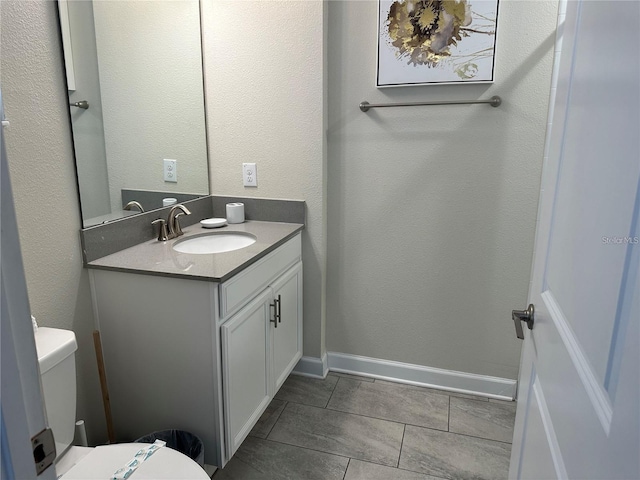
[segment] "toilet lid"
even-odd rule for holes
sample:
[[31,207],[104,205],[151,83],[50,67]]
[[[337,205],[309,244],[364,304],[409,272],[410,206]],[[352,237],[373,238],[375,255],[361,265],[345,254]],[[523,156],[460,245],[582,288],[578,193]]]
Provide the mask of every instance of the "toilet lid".
[[[150,445],[143,443],[130,443],[101,446],[95,448],[61,477],[61,480],[107,480],[111,478],[116,470],[126,465],[140,449]],[[138,467],[136,471],[130,476],[130,480],[145,480],[150,479],[163,480],[210,480],[203,469],[194,461],[185,455],[175,450],[166,447],[158,450]]]

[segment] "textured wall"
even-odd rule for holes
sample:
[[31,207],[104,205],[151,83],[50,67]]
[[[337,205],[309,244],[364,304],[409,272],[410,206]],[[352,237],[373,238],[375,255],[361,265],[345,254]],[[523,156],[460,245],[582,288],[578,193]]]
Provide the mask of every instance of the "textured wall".
[[94,323],[87,271],[83,270],[79,238],[80,217],[63,69],[55,1],[22,1],[4,0],[0,2],[1,26],[1,78],[5,107],[5,114],[11,125],[5,132],[5,137],[25,271],[32,312],[41,325],[75,330],[78,340],[78,417],[86,420],[90,442],[102,442],[106,438],[99,384],[91,333]]
[[[509,310],[526,306],[532,255],[557,10],[556,1],[500,1],[495,83],[491,85],[422,86],[387,89],[375,89],[377,21],[377,2],[373,1],[329,2],[328,247],[327,288],[327,350],[508,378],[517,377],[521,342],[515,338]],[[358,102],[432,101],[458,99],[488,98],[496,93],[505,99],[500,109],[482,105],[386,109],[360,113]]]
[[[108,168],[112,210],[117,211],[122,208],[120,190],[123,188],[209,194],[204,110],[199,5],[197,0],[138,2],[102,1],[93,3]],[[166,183],[163,178],[163,162],[165,158],[178,160],[178,183]]]
[[[324,34],[325,5],[318,1],[205,1],[205,66],[212,194],[299,199],[307,201],[307,227],[303,235],[304,287],[304,355],[319,357],[324,350],[324,296],[326,253],[325,179],[326,173],[324,158],[325,135],[323,126],[325,105],[324,84]],[[242,187],[242,162],[257,162],[258,187]]]

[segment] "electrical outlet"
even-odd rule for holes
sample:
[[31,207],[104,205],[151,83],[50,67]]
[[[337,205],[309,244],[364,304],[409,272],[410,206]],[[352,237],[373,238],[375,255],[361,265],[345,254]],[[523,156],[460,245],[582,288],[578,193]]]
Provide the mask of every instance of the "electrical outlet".
[[164,159],[164,181],[167,182],[177,183],[177,160],[171,159]]
[[250,186],[257,187],[257,170],[256,163],[243,163],[243,186]]

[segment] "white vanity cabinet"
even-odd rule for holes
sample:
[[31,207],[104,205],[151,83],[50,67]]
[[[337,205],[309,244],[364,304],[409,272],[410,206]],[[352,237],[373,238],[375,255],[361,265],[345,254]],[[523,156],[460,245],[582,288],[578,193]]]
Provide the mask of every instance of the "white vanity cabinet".
[[302,265],[299,261],[295,266],[278,278],[266,289],[221,326],[223,378],[226,441],[228,457],[232,456],[255,424],[302,355]]
[[107,378],[117,441],[129,441],[156,430],[179,429],[193,432],[205,442],[205,463],[224,466],[245,438],[302,355],[302,270],[300,233],[222,283],[171,276],[145,275],[133,272],[96,269],[89,269],[97,327],[101,332]]

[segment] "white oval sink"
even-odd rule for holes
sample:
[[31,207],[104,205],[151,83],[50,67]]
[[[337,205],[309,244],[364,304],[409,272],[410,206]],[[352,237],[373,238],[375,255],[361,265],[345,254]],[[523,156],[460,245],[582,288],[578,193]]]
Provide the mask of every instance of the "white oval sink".
[[228,252],[244,248],[251,245],[256,242],[256,237],[250,234],[244,233],[215,233],[196,236],[175,242],[172,247],[176,251],[181,253],[196,254],[210,254]]

